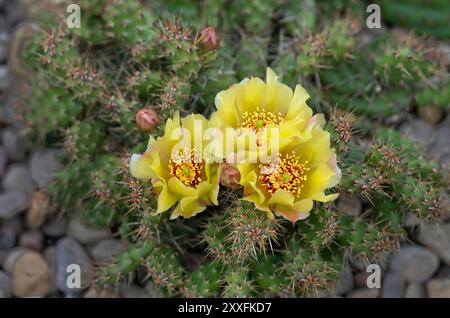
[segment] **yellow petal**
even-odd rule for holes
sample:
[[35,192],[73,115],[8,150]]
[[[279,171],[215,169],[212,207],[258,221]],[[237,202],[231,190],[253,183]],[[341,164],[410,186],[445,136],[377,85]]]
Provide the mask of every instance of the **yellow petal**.
[[270,205],[274,204],[288,206],[292,206],[294,202],[294,196],[289,192],[285,190],[277,190],[272,196],[269,201]]
[[195,198],[190,197],[186,197],[180,200],[180,213],[183,217],[188,218],[189,218],[205,210],[207,206],[201,203],[200,202],[200,201]]
[[310,197],[316,194],[324,191],[329,183],[330,179],[334,176],[334,171],[329,168],[326,164],[322,164],[316,168],[312,173],[308,175],[307,181],[301,193],[301,197],[304,198]]
[[284,217],[285,219],[289,220],[293,223],[297,222],[296,221],[304,219],[308,217],[311,210],[313,206],[313,201],[310,199],[305,199],[297,202],[294,205],[291,209],[286,209],[285,207],[281,207],[281,208],[277,206],[275,208],[275,213],[280,216]]
[[132,176],[141,179],[147,180],[155,176],[151,168],[152,162],[152,161],[150,157],[145,155],[133,154],[130,160],[129,167],[130,165],[130,172]]
[[277,76],[270,67],[267,68],[266,83],[266,87],[264,105],[266,110],[278,112],[285,116],[287,112],[292,99],[293,93],[291,88],[279,82]]
[[168,181],[168,187],[171,192],[181,197],[191,196],[194,197],[196,196],[196,191],[194,188],[187,186],[177,178],[175,177],[171,177]]
[[291,102],[289,106],[289,109],[286,115],[286,120],[290,120],[298,117],[303,120],[307,121],[311,117],[313,113],[311,108],[305,103],[310,97],[308,93],[301,85],[297,85],[294,92]]
[[242,116],[247,112],[250,113],[256,110],[257,107],[262,108],[262,99],[264,95],[266,88],[266,84],[259,78],[255,77],[248,80],[245,83],[241,84],[241,89],[237,90],[236,95],[236,103],[239,114]]
[[222,124],[221,126],[225,128],[228,127],[237,127],[239,122],[239,117],[238,112],[236,108],[236,93],[240,90],[240,86],[234,85],[227,90],[219,92],[216,96],[215,101],[216,108],[219,114],[219,118]]
[[177,202],[178,198],[176,195],[170,192],[167,186],[164,186],[158,197],[157,208],[157,212],[158,214],[168,210],[169,209]]
[[[312,131],[312,136],[310,140],[301,144],[297,146],[297,151],[303,160],[307,160],[311,166],[316,166],[328,162],[332,155],[332,152],[330,148],[330,134],[322,129],[319,125],[315,125]],[[320,117],[317,118],[320,119]]]
[[313,200],[325,203],[326,202],[332,201],[336,199],[339,195],[339,193],[337,193],[326,195],[324,193],[320,193],[313,196],[312,197]]

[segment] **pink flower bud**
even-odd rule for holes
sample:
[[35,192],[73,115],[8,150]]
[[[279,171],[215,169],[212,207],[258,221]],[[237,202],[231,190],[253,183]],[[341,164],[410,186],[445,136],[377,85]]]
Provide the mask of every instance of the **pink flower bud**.
[[239,183],[240,179],[240,173],[236,168],[229,164],[225,163],[222,166],[222,170],[220,178],[220,184],[224,186],[232,189],[236,189],[240,187]]
[[216,30],[213,26],[208,26],[203,29],[200,33],[199,39],[198,40],[201,46],[206,49],[209,50],[215,50],[219,48],[220,42]]
[[160,122],[160,120],[158,115],[153,109],[146,107],[148,108],[144,108],[140,109],[136,115],[136,122],[139,129],[145,132],[149,132],[153,130]]

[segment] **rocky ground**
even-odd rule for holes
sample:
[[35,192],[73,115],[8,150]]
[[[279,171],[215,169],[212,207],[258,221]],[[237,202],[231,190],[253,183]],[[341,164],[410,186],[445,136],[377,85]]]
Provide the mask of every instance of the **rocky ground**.
[[[100,296],[86,289],[75,291],[66,286],[66,267],[70,264],[77,264],[81,267],[85,284],[92,275],[95,265],[123,251],[125,247],[118,237],[109,230],[96,228],[79,219],[76,213],[61,214],[50,210],[46,188],[56,170],[60,168],[56,159],[57,149],[36,149],[21,137],[21,128],[14,111],[14,100],[17,96],[17,82],[7,64],[8,49],[13,31],[23,13],[14,5],[14,1],[0,1],[0,230],[0,297],[81,297]],[[392,256],[382,271],[382,288],[369,290],[366,285],[367,272],[356,263],[345,267],[341,283],[333,293],[325,293],[324,296],[365,297],[450,297],[450,222],[439,226],[425,225],[421,226],[412,217],[406,225],[410,230],[410,241],[402,246],[399,252]],[[420,111],[416,116],[409,114],[392,118],[392,122],[404,133],[422,145],[430,157],[440,160],[443,165],[450,166],[450,116],[439,109],[431,107]],[[110,293],[106,296],[139,297],[150,297],[154,294],[149,287],[122,285],[116,293]],[[343,196],[338,203],[338,209],[354,215],[363,213],[362,203],[357,197]]]

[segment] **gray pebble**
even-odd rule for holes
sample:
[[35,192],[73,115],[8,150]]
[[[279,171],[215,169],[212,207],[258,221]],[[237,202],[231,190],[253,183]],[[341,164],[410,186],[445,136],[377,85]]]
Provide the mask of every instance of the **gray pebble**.
[[0,298],[7,298],[11,297],[11,279],[9,274],[1,270],[0,271]]
[[419,233],[417,238],[420,243],[426,246],[431,250],[437,254],[447,265],[450,265],[450,224],[422,224],[420,228]]
[[107,261],[113,257],[125,251],[126,249],[124,245],[121,240],[115,239],[104,239],[96,244],[92,249],[91,254],[94,260],[98,261],[103,262]]
[[5,174],[3,181],[3,188],[7,190],[19,190],[31,196],[34,190],[34,183],[30,171],[26,165],[20,164],[13,164],[8,167]]
[[405,294],[405,281],[403,277],[400,273],[393,271],[391,271],[385,275],[382,285],[382,292],[383,298],[403,298]]
[[20,161],[24,160],[26,152],[24,143],[17,130],[9,127],[4,129],[1,134],[1,141],[4,149],[10,161]]
[[[82,246],[74,239],[69,237],[65,237],[57,242],[54,253],[54,262],[53,267],[56,287],[60,290],[66,293],[66,296],[76,296],[78,292],[79,292],[87,287],[93,276],[93,269],[91,259]],[[67,284],[67,278],[71,274],[67,272],[68,265],[75,264],[79,266],[81,270],[81,288],[71,288]]]
[[0,219],[4,218],[5,219],[11,218],[21,212],[25,211],[29,205],[30,201],[30,197],[25,193],[21,191],[17,190],[8,190],[0,194]]
[[87,245],[88,244],[92,244],[97,242],[103,239],[112,237],[112,234],[109,228],[102,228],[92,225],[88,224],[85,220],[83,220],[78,216],[76,216],[70,220],[67,231],[68,235],[76,239],[83,244]]
[[399,127],[400,132],[407,137],[414,141],[418,143],[425,148],[426,148],[433,144],[436,138],[436,133],[432,125],[427,122],[420,119],[416,119],[411,121],[406,122]]
[[52,179],[61,166],[57,158],[57,151],[50,149],[43,149],[41,150],[37,150],[32,153],[30,163],[31,174],[34,180],[39,187],[46,187]]
[[436,255],[423,247],[415,246],[405,246],[400,249],[400,251],[392,257],[391,264],[391,269],[400,273],[407,282],[423,282],[432,277],[432,276],[437,270],[439,266],[439,261]]

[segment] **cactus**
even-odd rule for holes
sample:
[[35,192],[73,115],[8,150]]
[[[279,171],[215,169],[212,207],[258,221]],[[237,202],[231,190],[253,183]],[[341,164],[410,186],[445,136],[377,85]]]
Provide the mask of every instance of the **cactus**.
[[[67,28],[56,12],[39,16],[42,30],[26,43],[23,58],[35,74],[22,113],[29,137],[40,144],[63,145],[62,163],[67,167],[57,174],[49,189],[54,205],[62,210],[77,208],[90,222],[114,228],[129,248],[107,263],[99,265],[93,285],[100,288],[113,287],[125,282],[150,283],[159,295],[181,297],[290,297],[318,296],[322,290],[332,290],[339,278],[343,261],[348,257],[365,262],[381,262],[407,238],[403,225],[406,213],[411,212],[424,221],[438,221],[445,211],[442,207],[440,193],[446,186],[441,167],[427,158],[416,145],[396,132],[387,122],[387,117],[434,104],[444,109],[449,105],[447,70],[424,49],[423,40],[411,34],[402,35],[386,32],[367,45],[358,45],[358,35],[366,12],[361,2],[341,1],[322,3],[311,1],[168,1],[80,0],[85,24],[80,30]],[[308,218],[295,224],[268,217],[251,203],[239,200],[242,190],[220,188],[220,206],[210,206],[196,218],[172,220],[165,214],[156,214],[158,195],[153,192],[149,182],[135,179],[129,173],[130,152],[142,153],[150,133],[154,138],[163,134],[165,120],[176,114],[202,113],[207,117],[214,111],[215,94],[246,77],[261,76],[268,64],[292,87],[300,82],[311,94],[310,106],[329,118],[326,128],[343,174],[338,192],[355,195],[364,202],[365,214],[355,216],[344,215],[333,203],[316,204]],[[438,38],[446,35],[440,1],[434,1],[427,10],[411,10],[416,7],[424,8],[424,1],[414,0],[399,4],[382,1],[383,18]],[[142,109],[150,109],[158,118],[150,129],[141,129],[135,115]],[[212,43],[201,32],[210,26],[220,40]],[[428,12],[436,17],[435,26],[422,22]],[[191,254],[203,256],[192,262]]]

